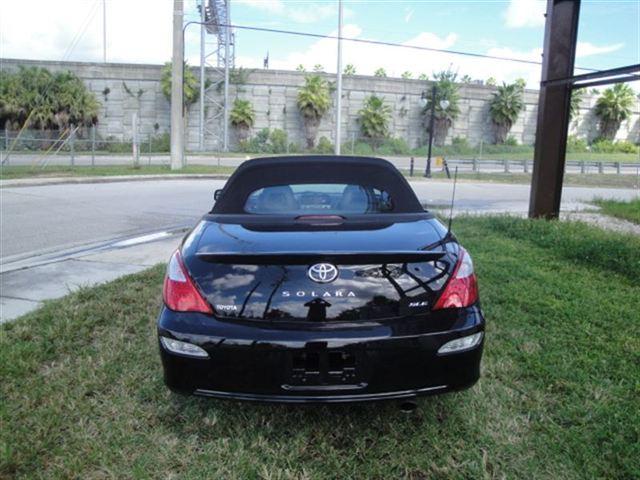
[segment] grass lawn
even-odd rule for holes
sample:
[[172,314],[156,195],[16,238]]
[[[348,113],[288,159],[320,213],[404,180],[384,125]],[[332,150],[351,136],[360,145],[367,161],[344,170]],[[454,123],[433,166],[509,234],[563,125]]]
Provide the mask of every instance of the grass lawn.
[[160,291],[163,272],[162,266],[95,288],[82,290],[0,328],[1,455],[0,478],[259,478],[270,479],[303,478],[558,478],[640,478],[640,239],[594,229],[585,225],[497,217],[457,219],[453,227],[475,260],[488,327],[482,379],[472,390],[422,400],[414,415],[401,414],[394,403],[335,407],[302,407],[259,405],[176,396],[163,388],[154,324],[161,300]]
[[[115,165],[113,166],[98,166],[94,167],[86,166],[48,166],[44,169],[36,168],[29,166],[4,166],[0,168],[0,180],[24,178],[70,177],[169,174],[231,174],[236,167],[219,166],[190,165],[179,171],[173,171],[167,166],[155,165],[145,166],[135,169],[128,165]],[[634,175],[598,174],[566,174],[565,179],[565,185],[631,188],[640,188],[639,179]],[[527,184],[531,184],[531,175],[522,173],[461,173],[457,177],[462,180],[485,182]],[[421,170],[417,170],[411,180],[425,180]],[[433,173],[433,179],[445,179],[446,175],[442,172],[438,171]],[[407,171],[403,172],[408,175]]]
[[603,199],[597,199],[592,202],[601,207],[602,213],[633,222],[633,223],[640,224],[640,196],[635,199],[628,201],[619,201]]
[[169,168],[169,166],[160,165],[142,166],[136,169],[129,165],[114,165],[112,166],[48,166],[43,169],[38,167],[24,166],[3,166],[0,169],[0,179],[5,180],[19,178],[75,177],[92,176],[148,175],[159,174],[231,174],[235,169],[235,167],[190,165],[181,170],[176,171]]

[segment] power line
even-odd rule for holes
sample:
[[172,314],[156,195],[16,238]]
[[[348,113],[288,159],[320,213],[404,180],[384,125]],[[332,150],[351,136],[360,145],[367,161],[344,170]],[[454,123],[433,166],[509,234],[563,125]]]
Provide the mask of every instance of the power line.
[[[244,25],[218,24],[219,27],[235,28],[240,30],[257,31],[261,32],[285,34],[323,39],[329,39],[347,41],[358,43],[414,49],[415,50],[443,53],[471,57],[514,62],[533,65],[542,65],[542,61],[538,61],[476,53],[445,49],[440,49],[415,45],[402,44],[376,40],[370,40],[347,37],[339,37],[335,35],[310,33],[262,27],[255,27]],[[588,71],[599,71],[596,69],[576,67],[576,69]]]

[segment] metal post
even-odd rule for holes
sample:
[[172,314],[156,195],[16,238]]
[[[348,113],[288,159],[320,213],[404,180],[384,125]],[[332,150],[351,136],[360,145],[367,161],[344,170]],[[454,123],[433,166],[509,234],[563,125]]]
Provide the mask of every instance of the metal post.
[[204,126],[205,116],[205,40],[206,30],[204,24],[206,20],[205,15],[205,0],[200,0],[200,20],[202,24],[200,27],[200,93],[199,97],[200,101],[199,120],[199,150],[204,151],[204,134],[205,130]]
[[103,63],[106,63],[107,53],[106,38],[106,0],[103,0],[103,33]]
[[510,173],[509,159],[505,159],[504,162],[504,173]]
[[414,171],[414,159],[413,155],[410,159],[410,177],[413,177]]
[[585,162],[583,159],[580,164],[580,172],[581,174],[585,174],[586,169],[585,166]]
[[75,129],[71,131],[70,146],[70,165],[73,167],[75,164]]
[[183,70],[184,60],[182,23],[183,25],[183,0],[174,0],[173,25],[172,79],[171,88],[171,169],[176,170],[181,169],[184,164],[184,129],[183,106]]
[[615,162],[616,172],[619,176],[621,173],[621,166],[620,162]]
[[549,81],[569,78],[573,75],[577,38],[580,0],[547,0],[546,21],[544,40],[541,87],[539,97],[534,159],[529,212],[529,217],[557,218],[560,210],[569,119],[571,89],[567,83],[549,84]]
[[96,136],[96,129],[95,125],[93,125],[91,131],[91,166],[94,167],[95,165],[95,156]]
[[335,122],[336,120],[335,133],[335,144],[334,149],[335,155],[340,155],[341,151],[341,115],[342,81],[342,39],[343,15],[342,0],[339,0],[338,4],[339,8],[338,15],[338,38],[337,61],[336,107],[336,115]]
[[152,144],[152,137],[151,133],[148,133],[148,165],[151,166]]
[[432,88],[431,109],[430,116],[429,139],[427,161],[426,168],[424,176],[430,178],[431,176],[431,163],[432,147],[434,134],[435,112],[436,90],[436,85],[434,84]]
[[599,162],[598,163],[598,172],[599,174],[603,174],[604,173],[604,169],[603,162],[601,161]]
[[[224,114],[223,137],[223,150],[227,153],[229,145],[229,78],[230,56],[230,26],[225,27],[225,60],[224,83]],[[230,10],[230,2],[227,0],[227,19],[231,19]]]
[[472,168],[473,172],[477,172],[478,168],[478,163],[476,158],[474,157],[472,161]]
[[132,112],[132,144],[133,162],[134,168],[139,168],[139,150],[138,127],[138,118],[137,111]]

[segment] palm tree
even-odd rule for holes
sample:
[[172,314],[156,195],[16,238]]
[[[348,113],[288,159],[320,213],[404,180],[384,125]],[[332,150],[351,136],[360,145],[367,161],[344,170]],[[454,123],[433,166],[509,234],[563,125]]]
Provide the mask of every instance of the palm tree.
[[331,101],[328,84],[323,78],[318,75],[309,75],[305,77],[305,83],[298,92],[297,101],[298,108],[303,118],[307,147],[310,149],[314,147],[315,141],[320,123],[323,116],[329,108]]
[[[191,106],[196,103],[199,97],[199,82],[186,62],[184,62],[183,89],[184,108],[183,115],[187,114]],[[160,82],[162,91],[166,99],[170,102],[171,96],[171,86],[172,66],[172,62],[166,62],[162,70]]]
[[485,81],[485,85],[490,86],[496,86],[497,84],[497,82],[495,78],[494,77],[490,77]]
[[356,69],[354,65],[352,64],[347,64],[344,69],[343,71],[343,75],[349,76],[351,75],[355,75],[356,73]]
[[[460,97],[458,91],[459,88],[456,82],[457,74],[449,70],[434,73],[433,77],[436,89],[434,116],[434,143],[439,146],[443,146],[449,130],[453,123],[460,113],[459,103]],[[432,100],[430,96],[422,113],[424,117],[424,122],[428,130],[430,124],[431,104]]]
[[388,136],[389,129],[388,126],[391,113],[391,108],[383,103],[385,99],[372,95],[365,100],[363,108],[358,112],[361,130],[363,136],[371,140],[374,149],[378,147],[382,140]]
[[250,129],[254,125],[255,117],[255,113],[250,101],[249,100],[235,99],[234,103],[229,115],[231,125],[237,129],[238,138],[240,141],[244,141],[248,138]]
[[461,83],[468,84],[469,84],[472,82],[472,78],[468,75],[466,74],[460,79]]
[[596,102],[595,113],[599,118],[600,122],[600,135],[602,139],[614,140],[617,132],[622,122],[628,118],[632,113],[631,109],[635,100],[635,96],[631,87],[625,84],[618,84],[605,90],[602,95]]
[[324,72],[324,68],[323,65],[319,64],[315,64],[313,69],[315,73],[320,73]]
[[388,77],[384,68],[381,67],[376,70],[375,69],[374,76],[377,77]]
[[495,136],[495,143],[500,144],[504,143],[513,124],[517,120],[519,113],[524,109],[523,95],[523,91],[519,84],[515,83],[507,85],[503,83],[503,85],[497,88],[497,92],[493,94],[493,98],[490,102],[489,109],[490,116],[494,126]]
[[401,78],[406,79],[411,79],[412,77],[412,73],[410,71],[406,71],[401,74]]
[[571,92],[570,103],[570,107],[569,116],[570,120],[574,119],[578,116],[580,108],[582,102],[584,97],[585,91],[584,89],[573,89]]
[[299,72],[306,72],[306,67],[305,69],[304,65],[300,64],[296,67],[296,71]]

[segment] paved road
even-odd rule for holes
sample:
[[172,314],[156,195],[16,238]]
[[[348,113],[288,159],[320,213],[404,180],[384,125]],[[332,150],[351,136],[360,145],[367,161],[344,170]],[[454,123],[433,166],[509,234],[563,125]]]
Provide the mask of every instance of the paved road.
[[[185,225],[191,225],[212,206],[214,190],[222,187],[224,180],[167,180],[4,188],[0,189],[1,230],[0,239],[0,257],[4,263],[46,252],[61,250],[120,237]],[[525,213],[528,209],[529,186],[524,185],[490,184],[459,182],[456,204],[456,211],[507,212]],[[583,203],[595,196],[626,199],[639,195],[637,190],[596,188],[566,187],[563,194],[563,210],[578,210],[587,206]],[[418,181],[411,184],[420,198],[426,205],[443,206],[449,203],[452,183],[445,181]]]
[[[38,165],[45,161],[49,165],[71,165],[71,158],[67,153],[45,157],[40,154],[13,154],[9,159],[9,165]],[[93,158],[89,155],[82,154],[74,157],[74,165],[89,166],[93,162],[98,166],[121,165],[132,165],[132,155],[97,155]],[[251,156],[241,156],[223,157],[211,155],[187,155],[187,161],[189,165],[224,166],[236,167]],[[640,175],[640,163],[622,163],[619,172],[611,162],[603,168],[602,173],[611,174]],[[480,173],[505,173],[505,163],[501,160],[478,160],[476,167]],[[581,167],[573,162],[567,165],[566,172],[571,173],[578,173],[595,174],[600,173],[598,168],[592,160],[587,162],[583,172]],[[149,157],[142,155],[139,161],[144,165],[168,165],[170,161],[169,154],[160,154]],[[451,168],[458,166],[460,172],[472,172],[474,167],[470,161],[459,161],[453,158],[447,158]],[[386,156],[385,158],[401,169],[410,170],[410,157]],[[521,160],[511,160],[508,165],[509,171],[513,173],[521,173],[525,171],[525,166]],[[420,173],[424,170],[427,160],[423,157],[415,157],[415,170]],[[527,171],[530,172],[532,168],[532,158],[527,163]],[[440,171],[442,167],[436,167],[434,162],[434,171]]]

